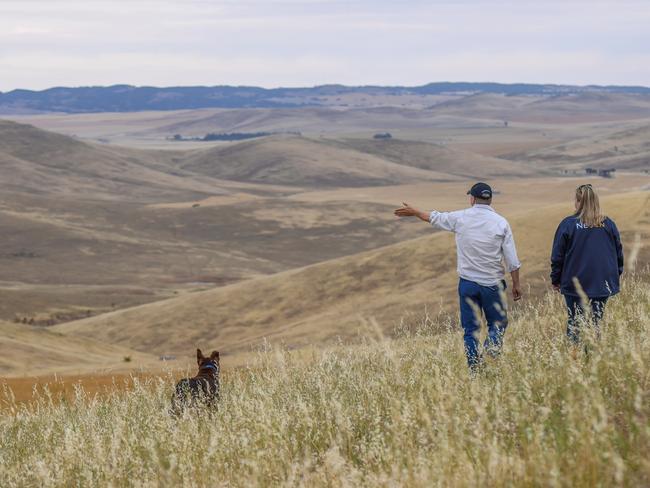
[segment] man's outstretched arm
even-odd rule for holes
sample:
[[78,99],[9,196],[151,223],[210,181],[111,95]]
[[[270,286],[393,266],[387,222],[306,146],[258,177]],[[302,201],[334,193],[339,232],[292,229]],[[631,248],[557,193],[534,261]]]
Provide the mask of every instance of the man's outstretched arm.
[[459,216],[459,212],[439,212],[434,210],[429,213],[418,210],[406,203],[403,203],[403,206],[395,210],[394,214],[399,217],[416,217],[430,224],[435,228],[453,232],[455,232]]
[[403,206],[395,210],[394,214],[399,217],[412,217],[414,216],[428,223],[430,222],[430,213],[425,212],[418,210],[406,203],[402,203]]

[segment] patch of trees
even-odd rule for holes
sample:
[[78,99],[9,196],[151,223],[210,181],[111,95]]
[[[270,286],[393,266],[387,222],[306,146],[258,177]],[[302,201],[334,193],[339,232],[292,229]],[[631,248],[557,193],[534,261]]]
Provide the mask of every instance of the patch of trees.
[[599,169],[593,168],[587,167],[589,168],[585,168],[585,173],[588,175],[596,175],[605,178],[613,178],[616,171],[617,170],[613,168],[603,169]]
[[301,132],[288,131],[290,132],[249,132],[251,133],[243,132],[221,133],[208,133],[202,137],[185,137],[180,134],[173,135],[169,140],[178,141],[239,141],[243,140],[263,137],[280,134],[287,134],[301,136]]
[[270,132],[253,132],[249,133],[209,133],[205,135],[202,139],[204,141],[236,141],[255,138],[268,136],[273,134]]
[[15,315],[13,321],[15,323],[35,326],[48,327],[56,325],[60,323],[68,322],[93,316],[94,314],[92,310],[89,309],[84,311],[75,311],[55,313],[41,318]]

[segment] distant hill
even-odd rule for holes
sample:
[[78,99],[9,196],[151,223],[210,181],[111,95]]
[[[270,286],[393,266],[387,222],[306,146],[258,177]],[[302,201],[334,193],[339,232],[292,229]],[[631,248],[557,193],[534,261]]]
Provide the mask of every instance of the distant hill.
[[384,159],[380,154],[370,154],[324,141],[300,137],[273,137],[218,147],[207,150],[199,150],[184,160],[182,170],[204,174],[212,177],[240,181],[289,185],[332,186],[368,186],[440,180],[447,181],[456,179],[446,172],[417,168]]
[[423,96],[453,93],[462,94],[488,93],[492,94],[553,96],[582,93],[650,94],[650,88],[638,86],[583,86],[540,84],[518,84],[451,82],[438,82],[415,87],[393,86],[357,86],[329,85],[301,88],[278,88],[270,89],[246,86],[142,87],[127,85],[84,87],[57,87],[39,91],[19,89],[0,94],[0,113],[62,112],[67,113],[102,112],[127,112],[151,110],[168,110],[210,108],[270,108],[329,105],[334,104],[332,97],[356,94],[372,96],[418,95]]
[[332,141],[332,143],[360,152],[374,155],[395,163],[463,178],[492,178],[505,175],[512,176],[530,176],[542,173],[537,169],[521,164],[515,160],[511,161],[450,148],[444,145],[415,141],[397,139],[383,140],[359,139],[347,139],[343,141]]
[[198,150],[184,159],[181,168],[186,171],[229,180],[282,185],[335,186],[343,187],[389,185],[427,181],[450,181],[467,178],[503,176],[528,176],[541,174],[532,167],[514,161],[504,160],[448,148],[441,145],[413,141],[395,140],[352,139],[344,141],[291,136],[276,136],[203,150]]
[[615,168],[621,170],[635,170],[650,171],[650,124],[644,123],[621,128],[602,130],[596,135],[585,137],[561,144],[520,153],[515,153],[505,156],[514,161],[525,161],[537,169],[550,168],[573,170],[582,170],[587,167],[602,168]]
[[[197,111],[195,118],[177,120],[172,116],[173,123],[158,125],[154,128],[143,130],[140,134],[158,137],[167,137],[177,133],[186,136],[202,136],[209,132],[300,132],[306,134],[342,134],[366,131],[373,133],[389,130],[418,130],[445,127],[494,127],[494,120],[470,120],[452,115],[438,115],[435,111],[401,107],[370,107],[341,109],[334,107],[307,107],[275,109],[254,108],[211,111]],[[400,134],[392,134],[398,138]],[[501,117],[498,122],[502,124]]]
[[114,146],[101,146],[80,141],[74,138],[39,129],[29,125],[0,120],[0,168],[2,172],[1,189],[7,191],[25,191],[36,194],[48,193],[102,197],[117,197],[138,200],[144,200],[153,197],[226,193],[217,186],[209,184],[205,177],[199,179],[175,169],[171,163],[175,153],[162,153],[133,150]]
[[645,92],[622,92],[602,90],[598,91],[568,92],[544,96],[514,95],[481,92],[432,105],[428,111],[432,114],[454,116],[467,118],[537,123],[576,123],[631,120],[650,117],[650,95]]
[[29,125],[0,120],[0,168],[4,172],[0,188],[9,191],[25,191],[38,194],[60,194],[128,198],[135,201],[176,197],[188,198],[230,193],[224,180],[243,183],[301,186],[351,187],[413,183],[420,181],[447,181],[489,175],[521,176],[539,173],[515,161],[502,160],[454,150],[439,145],[395,140],[389,141],[350,141],[343,143],[334,140],[291,136],[264,137],[202,149],[171,151],[141,150],[83,142],[74,138],[42,130]]

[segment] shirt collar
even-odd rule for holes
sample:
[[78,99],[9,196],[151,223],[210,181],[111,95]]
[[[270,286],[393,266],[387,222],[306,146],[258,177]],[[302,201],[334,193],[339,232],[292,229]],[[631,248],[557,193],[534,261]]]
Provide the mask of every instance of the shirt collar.
[[472,208],[477,209],[482,209],[487,210],[492,212],[496,212],[495,211],[490,205],[478,204],[476,204],[472,206]]

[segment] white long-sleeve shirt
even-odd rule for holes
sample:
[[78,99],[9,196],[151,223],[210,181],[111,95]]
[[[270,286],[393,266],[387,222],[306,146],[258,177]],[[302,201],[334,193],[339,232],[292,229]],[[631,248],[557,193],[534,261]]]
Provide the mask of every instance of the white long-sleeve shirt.
[[433,227],[455,233],[457,249],[457,268],[458,274],[461,278],[478,283],[483,286],[494,286],[504,279],[504,267],[509,272],[519,269],[521,265],[518,258],[511,229],[506,219],[498,214],[490,205],[477,204],[468,209],[451,212],[443,212],[431,211],[429,221]]

